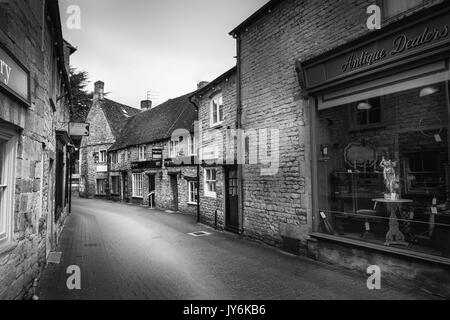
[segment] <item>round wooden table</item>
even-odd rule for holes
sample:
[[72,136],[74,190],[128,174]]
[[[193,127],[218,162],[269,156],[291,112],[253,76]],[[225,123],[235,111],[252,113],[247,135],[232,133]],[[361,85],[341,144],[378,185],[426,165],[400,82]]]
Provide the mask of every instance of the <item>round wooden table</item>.
[[404,199],[393,200],[381,198],[379,199],[372,199],[376,204],[381,203],[386,204],[390,216],[389,219],[389,230],[386,236],[386,240],[385,245],[389,246],[390,245],[403,245],[408,246],[409,244],[405,240],[404,234],[400,231],[399,227],[398,218],[396,214],[396,210],[401,210],[401,207],[403,204],[412,203],[414,200]]

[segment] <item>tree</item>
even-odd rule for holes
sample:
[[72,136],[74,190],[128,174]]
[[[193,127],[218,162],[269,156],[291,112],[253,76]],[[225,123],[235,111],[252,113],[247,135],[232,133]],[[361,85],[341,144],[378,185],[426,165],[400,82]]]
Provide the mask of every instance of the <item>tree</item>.
[[88,83],[88,73],[85,71],[77,71],[77,68],[70,67],[70,84],[72,93],[72,97],[71,102],[72,108],[71,121],[76,122],[85,123],[92,103],[92,93],[88,93],[85,89]]

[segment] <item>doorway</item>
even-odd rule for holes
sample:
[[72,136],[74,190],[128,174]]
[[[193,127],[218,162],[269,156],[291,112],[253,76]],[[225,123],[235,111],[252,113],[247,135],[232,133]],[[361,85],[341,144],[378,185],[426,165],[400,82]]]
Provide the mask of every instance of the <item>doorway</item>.
[[226,203],[225,204],[226,208],[225,225],[226,230],[231,232],[238,233],[239,231],[239,200],[238,189],[237,168],[233,166],[234,167],[225,167],[225,188],[226,192],[225,199]]
[[53,250],[53,237],[54,215],[54,202],[53,204],[54,198],[54,183],[53,179],[54,175],[54,160],[50,158],[49,162],[48,175],[48,182],[47,180],[48,185],[47,208],[47,221],[46,230],[47,228],[46,235],[46,257],[48,257],[49,253]]
[[151,208],[155,208],[156,204],[156,200],[155,202],[156,196],[156,176],[154,175],[148,175],[149,181],[149,207]]

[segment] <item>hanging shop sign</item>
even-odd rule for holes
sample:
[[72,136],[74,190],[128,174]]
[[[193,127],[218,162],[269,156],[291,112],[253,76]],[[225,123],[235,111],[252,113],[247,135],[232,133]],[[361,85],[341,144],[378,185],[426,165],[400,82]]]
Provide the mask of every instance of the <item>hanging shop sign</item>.
[[347,45],[343,48],[299,64],[302,74],[303,86],[310,91],[315,91],[331,84],[335,85],[374,71],[383,69],[392,68],[408,63],[421,61],[425,63],[429,62],[429,57],[438,53],[450,51],[450,12],[447,8],[444,13],[441,12],[429,15],[429,17],[418,22],[408,23],[387,32],[380,33],[380,35],[373,38],[366,37],[367,40],[359,40]]
[[17,97],[24,101],[28,103],[30,99],[29,80],[30,76],[28,71],[23,67],[0,45],[0,87],[13,94]]
[[87,123],[74,123],[70,122],[69,125],[69,135],[72,136],[82,137],[83,136],[89,136],[90,132],[90,125]]

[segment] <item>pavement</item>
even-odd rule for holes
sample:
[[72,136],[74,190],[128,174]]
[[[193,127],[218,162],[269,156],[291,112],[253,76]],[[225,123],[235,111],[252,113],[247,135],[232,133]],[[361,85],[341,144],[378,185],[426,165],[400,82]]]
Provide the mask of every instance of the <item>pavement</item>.
[[[89,200],[74,197],[71,215],[62,234],[58,251],[62,252],[61,264],[48,264],[41,278],[36,293],[41,300],[191,300],[345,300],[349,299],[358,300],[380,299],[387,300],[411,300],[432,298],[415,292],[407,292],[382,285],[382,290],[370,291],[366,287],[367,276],[340,269],[311,260],[283,253],[277,249],[240,239],[237,235],[218,231],[196,223],[195,217],[189,215],[168,213],[143,207],[100,200]],[[79,266],[81,271],[81,290],[68,290],[66,283],[70,275],[66,273],[67,268],[73,265]],[[203,237],[189,236],[189,232],[205,231],[211,234]]]

